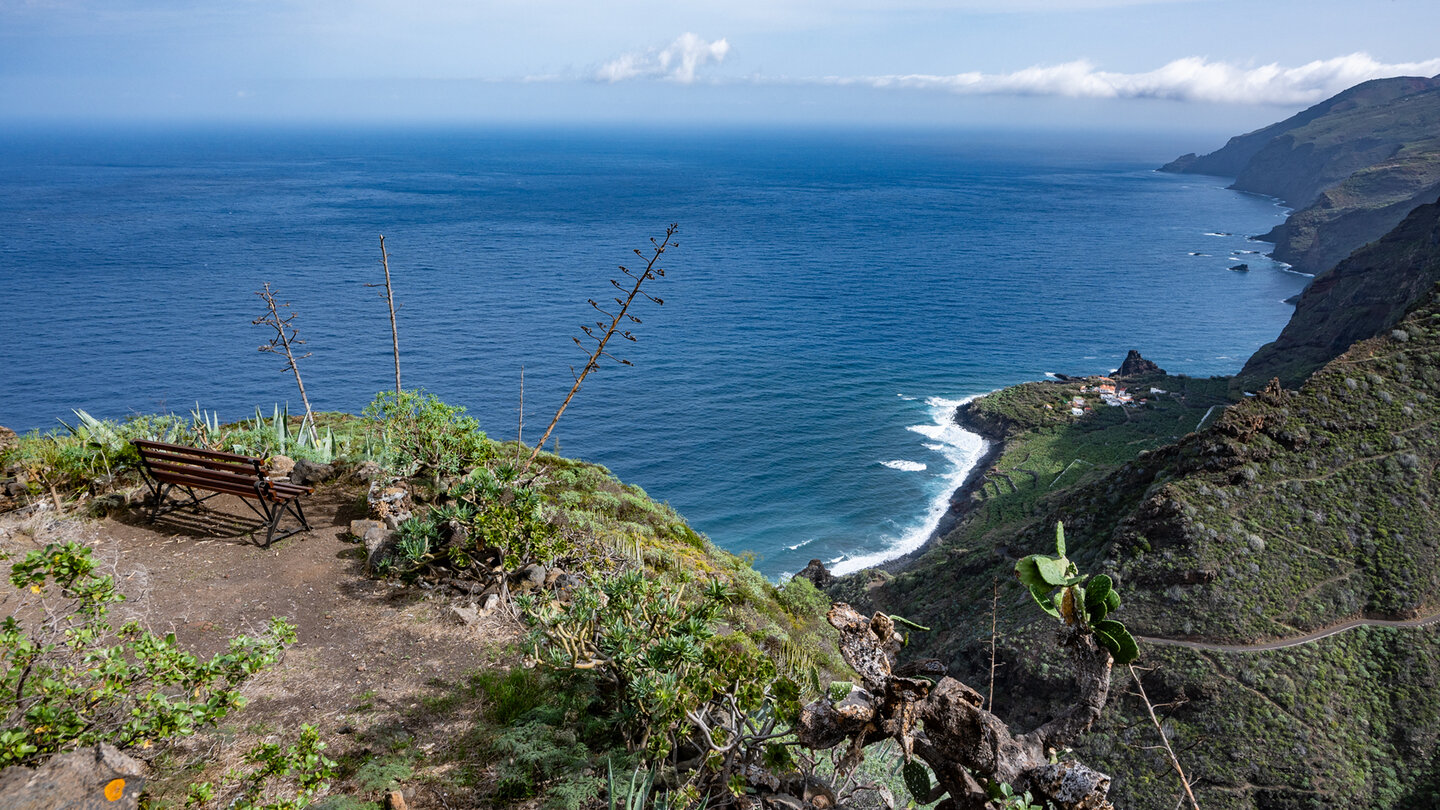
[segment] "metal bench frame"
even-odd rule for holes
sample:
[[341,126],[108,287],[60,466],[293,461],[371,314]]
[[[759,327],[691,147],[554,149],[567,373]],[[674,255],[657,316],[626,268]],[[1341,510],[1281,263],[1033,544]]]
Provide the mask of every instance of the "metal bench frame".
[[[134,440],[133,444],[138,452],[145,481],[155,502],[148,520],[153,523],[160,515],[191,506],[198,510],[202,502],[223,494],[234,494],[263,521],[266,527],[265,548],[275,540],[312,529],[304,515],[299,497],[314,492],[312,487],[268,480],[259,458],[154,441]],[[276,534],[281,518],[288,511],[300,525],[282,534]],[[166,497],[177,487],[189,495],[189,500],[175,501],[166,506]],[[197,495],[196,489],[212,492],[202,498]]]

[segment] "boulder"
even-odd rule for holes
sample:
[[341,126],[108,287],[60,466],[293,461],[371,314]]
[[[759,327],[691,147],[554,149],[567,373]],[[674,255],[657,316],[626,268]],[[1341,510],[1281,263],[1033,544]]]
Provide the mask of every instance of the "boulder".
[[292,482],[307,486],[313,486],[330,480],[336,475],[333,465],[320,463],[304,459],[300,459],[295,462],[290,475]]
[[396,534],[380,521],[365,519],[363,520],[353,520],[350,525],[350,533],[362,542],[366,550],[366,564],[365,569],[367,573],[373,572],[380,561],[389,553],[395,542]]
[[478,623],[480,616],[480,612],[474,606],[451,606],[447,612],[447,617],[452,623],[463,626],[473,626]]
[[1138,351],[1131,349],[1124,361],[1113,376],[1122,378],[1143,376],[1166,373],[1157,364],[1142,357]]
[[488,593],[482,599],[479,608],[482,613],[488,613],[500,607],[502,602],[501,597],[496,593]]
[[546,583],[547,570],[543,565],[536,563],[527,566],[516,573],[513,578],[512,588],[517,594],[543,587]]
[[145,784],[143,764],[108,744],[98,745],[55,756],[36,769],[13,765],[0,773],[0,794],[3,798],[3,806],[12,810],[49,810],[53,808],[70,808],[74,810],[134,810]]
[[0,426],[0,453],[18,445],[19,440],[16,433],[8,428]]
[[266,459],[263,464],[263,469],[269,479],[279,479],[286,478],[294,468],[296,462],[288,456],[280,455],[275,455]]
[[376,462],[367,460],[353,466],[346,471],[345,478],[348,483],[368,484],[377,479],[383,474],[383,468]]

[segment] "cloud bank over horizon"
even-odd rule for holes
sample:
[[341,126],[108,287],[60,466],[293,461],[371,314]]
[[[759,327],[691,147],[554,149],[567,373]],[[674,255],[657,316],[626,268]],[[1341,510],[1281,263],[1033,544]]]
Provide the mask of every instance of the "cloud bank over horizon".
[[1385,64],[1361,52],[1286,68],[1274,63],[1249,68],[1196,56],[1176,59],[1156,70],[1140,73],[1098,71],[1091,61],[1081,60],[1050,66],[1034,66],[1010,73],[990,74],[971,72],[948,75],[919,74],[851,77],[830,76],[804,81],[843,86],[859,85],[880,89],[928,89],[975,95],[1051,96],[1102,99],[1158,99],[1220,103],[1286,105],[1314,103],[1367,80],[1406,75],[1432,76],[1440,72],[1440,58],[1419,62]]
[[698,69],[712,64],[717,65],[723,62],[730,49],[728,41],[723,38],[708,42],[692,32],[686,32],[662,49],[628,53],[605,63],[595,73],[594,78],[599,81],[613,83],[637,78],[670,80],[684,84],[694,83]]
[[[856,86],[882,90],[932,90],[964,95],[998,95],[1087,99],[1148,99],[1250,105],[1289,105],[1314,103],[1367,80],[1405,75],[1440,75],[1440,58],[1415,62],[1383,63],[1363,51],[1289,67],[1274,62],[1253,67],[1199,56],[1178,58],[1153,71],[1130,73],[1099,70],[1088,58],[1052,65],[1036,65],[1008,73],[963,72],[954,74],[905,74],[804,77],[772,77],[757,73],[740,79],[708,78],[707,83],[743,84]],[[708,41],[688,31],[663,49],[627,53],[603,64],[592,76],[597,81],[612,83],[634,80],[662,80],[694,85],[701,71],[722,65],[731,48],[726,38]]]

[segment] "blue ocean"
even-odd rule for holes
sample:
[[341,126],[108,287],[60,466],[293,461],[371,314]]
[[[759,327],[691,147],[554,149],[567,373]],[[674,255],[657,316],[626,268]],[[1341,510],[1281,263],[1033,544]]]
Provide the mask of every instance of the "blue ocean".
[[469,409],[496,439],[516,437],[524,372],[524,438],[536,440],[585,359],[570,338],[595,319],[586,299],[608,300],[611,279],[673,221],[679,243],[650,292],[665,302],[637,307],[636,339],[616,349],[633,367],[610,363],[589,378],[555,431],[562,452],[599,463],[673,506],[722,547],[755,553],[760,570],[777,577],[817,557],[847,571],[920,545],[984,444],[950,422],[962,399],[1051,372],[1106,373],[1133,347],[1168,370],[1198,376],[1236,372],[1253,350],[1276,336],[1293,309],[1283,302],[1309,280],[1263,257],[1269,246],[1246,238],[1275,226],[1286,213],[1272,200],[1225,190],[1225,180],[1153,172],[1177,153],[1215,148],[1223,138],[1049,132],[492,129],[193,129],[23,131],[0,132],[0,315],[8,350],[0,393],[0,423],[19,431],[54,427],[76,407],[104,417],[202,406],[231,421],[299,398],[281,360],[257,351],[265,336],[256,290],[269,281],[297,311],[306,386],[317,409],[356,411],[393,382],[388,311],[372,284],[382,281],[378,236],[385,235],[397,296],[404,381]]

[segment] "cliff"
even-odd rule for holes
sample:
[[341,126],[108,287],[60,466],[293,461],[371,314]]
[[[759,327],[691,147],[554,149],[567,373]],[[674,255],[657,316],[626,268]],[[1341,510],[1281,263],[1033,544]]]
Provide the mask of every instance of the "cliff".
[[1292,318],[1275,341],[1260,348],[1249,360],[1235,380],[1238,385],[1254,391],[1276,376],[1285,387],[1297,387],[1310,373],[1348,349],[1354,342],[1385,333],[1440,279],[1440,201],[1415,208],[1391,233],[1359,250],[1314,281],[1301,295]]
[[1275,243],[1274,257],[1312,275],[1325,271],[1357,248],[1387,233],[1413,208],[1440,195],[1440,78],[1402,77],[1365,82],[1277,124],[1232,139],[1222,150],[1200,157],[1187,155],[1162,167],[1162,171],[1214,174],[1236,177],[1232,188],[1278,197],[1297,210],[1286,222],[1260,238]]
[[[1322,277],[1304,294],[1285,333],[1245,366],[1252,380],[1275,372],[1301,388],[1259,383],[1256,396],[1227,399],[1228,380],[1156,375],[1145,379],[1150,401],[1138,408],[1095,408],[1079,417],[1061,406],[1086,395],[1083,381],[1027,383],[972,401],[963,416],[968,424],[989,426],[1006,441],[965,513],[948,533],[902,573],[842,579],[834,591],[938,629],[912,638],[909,656],[939,658],[958,677],[984,682],[993,655],[1003,676],[995,685],[995,711],[1036,723],[1063,710],[1066,694],[1064,668],[1046,654],[1050,626],[1013,577],[1016,558],[1048,548],[1056,520],[1064,520],[1071,558],[1084,570],[1109,574],[1126,593],[1125,622],[1140,640],[1142,675],[1151,701],[1165,705],[1166,728],[1206,808],[1433,807],[1440,787],[1440,715],[1431,696],[1440,672],[1440,484],[1432,473],[1440,459],[1440,208],[1437,202],[1414,210],[1398,228]],[[1075,753],[1112,774],[1116,807],[1173,807],[1180,786],[1143,731],[1147,709],[1132,693],[1113,704]]]

